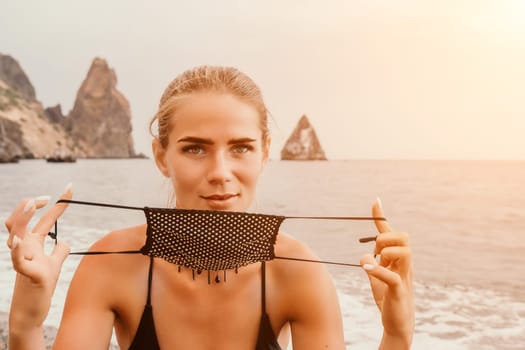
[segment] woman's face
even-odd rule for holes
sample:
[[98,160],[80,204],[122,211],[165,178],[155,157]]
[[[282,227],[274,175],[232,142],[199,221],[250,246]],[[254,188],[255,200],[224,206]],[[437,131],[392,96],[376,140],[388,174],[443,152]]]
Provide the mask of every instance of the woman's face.
[[168,147],[164,150],[156,139],[153,148],[157,164],[164,175],[171,178],[176,197],[176,207],[183,209],[202,209],[238,211],[246,211],[254,199],[258,178],[268,157],[269,140],[263,145],[257,110],[251,105],[229,94],[213,93],[194,93],[185,98],[177,110],[171,117],[171,129]]

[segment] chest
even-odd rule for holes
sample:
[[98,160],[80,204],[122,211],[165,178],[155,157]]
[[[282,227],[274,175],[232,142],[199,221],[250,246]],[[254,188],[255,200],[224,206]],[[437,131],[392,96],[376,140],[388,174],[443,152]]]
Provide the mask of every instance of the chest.
[[[275,304],[272,291],[268,292],[269,286],[263,289],[260,271],[256,268],[238,273],[228,272],[225,283],[223,273],[219,274],[220,283],[216,283],[216,273],[211,273],[209,285],[207,273],[197,274],[183,269],[181,272],[165,271],[162,266],[154,266],[151,284],[149,289],[155,333],[161,348],[226,349],[242,349],[253,348],[259,335],[259,329],[263,313],[262,309],[263,299],[268,304]],[[142,302],[137,305],[137,298],[133,301],[123,299],[120,309],[127,309],[115,326],[120,343],[123,348],[132,341],[135,336],[147,298],[148,287],[143,293]],[[272,315],[272,322],[279,323],[273,330],[280,329],[282,322],[279,315]],[[147,285],[147,277],[143,280]]]

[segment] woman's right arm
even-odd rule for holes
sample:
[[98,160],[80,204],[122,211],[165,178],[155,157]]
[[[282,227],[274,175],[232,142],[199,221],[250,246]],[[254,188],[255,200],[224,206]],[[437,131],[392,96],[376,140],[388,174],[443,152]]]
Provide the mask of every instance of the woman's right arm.
[[[28,224],[37,209],[46,205],[48,199],[23,200],[6,222],[10,235],[8,241],[11,252],[13,266],[17,273],[9,318],[9,348],[14,350],[21,349],[45,349],[43,330],[42,326],[49,311],[51,301],[62,265],[69,252],[69,246],[59,242],[51,255],[45,255],[43,248],[44,240],[54,223],[66,209],[66,204],[55,204],[40,220],[32,230],[28,230]],[[112,313],[105,303],[108,299],[102,295],[101,288],[90,288],[89,264],[81,263],[71,284],[60,328],[53,349],[99,349],[108,348],[114,318]],[[61,199],[72,199],[71,189],[67,188]]]
[[[17,272],[9,317],[9,349],[44,349],[44,342],[42,326],[49,310],[52,296],[55,288],[62,264],[69,252],[69,246],[59,242],[51,255],[45,255],[43,247],[45,238],[56,220],[66,208],[66,204],[57,204],[44,215],[32,230],[27,227],[36,210],[41,208],[47,204],[49,197],[39,197],[39,198],[23,200],[15,209],[5,223],[9,233],[7,244],[11,251],[11,256],[13,267]],[[62,199],[70,199],[72,195],[71,189],[68,185]]]

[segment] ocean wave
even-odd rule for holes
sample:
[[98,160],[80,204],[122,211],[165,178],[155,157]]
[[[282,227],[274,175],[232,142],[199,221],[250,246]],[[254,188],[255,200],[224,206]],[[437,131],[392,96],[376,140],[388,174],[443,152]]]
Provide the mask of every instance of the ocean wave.
[[[525,303],[510,295],[488,289],[482,289],[461,285],[448,286],[416,282],[414,288],[415,292],[416,322],[413,343],[413,349],[505,349],[512,350],[523,349],[525,345]],[[337,286],[343,312],[345,336],[348,349],[370,349],[378,346],[382,332],[380,315],[373,300],[367,278],[353,276],[345,280],[338,279]]]

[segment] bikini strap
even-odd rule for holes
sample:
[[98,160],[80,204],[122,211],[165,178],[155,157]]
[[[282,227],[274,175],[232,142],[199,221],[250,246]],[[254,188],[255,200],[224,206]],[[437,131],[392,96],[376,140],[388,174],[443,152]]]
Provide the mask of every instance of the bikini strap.
[[148,282],[147,297],[147,301],[146,305],[151,306],[151,293],[152,277],[153,259],[153,257],[150,257],[149,271],[148,274]]
[[265,289],[266,282],[266,270],[265,261],[261,261],[261,299],[262,315],[266,315],[266,292],[265,294],[266,288]]

